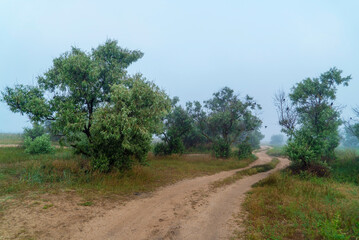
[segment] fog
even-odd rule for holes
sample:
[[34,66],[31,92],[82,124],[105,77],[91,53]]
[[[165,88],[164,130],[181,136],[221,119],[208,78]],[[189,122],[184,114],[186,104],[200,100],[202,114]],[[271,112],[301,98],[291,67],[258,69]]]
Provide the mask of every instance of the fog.
[[[260,116],[263,121],[262,132],[268,141],[272,134],[278,134],[280,130],[273,102],[273,94],[280,89],[287,91],[296,83],[307,77],[315,77],[335,66],[344,71],[344,75],[353,75],[349,87],[339,88],[337,103],[345,106],[343,113],[344,119],[353,115],[351,108],[359,105],[359,44],[359,1],[353,1],[265,1],[112,1],[23,1],[0,1],[0,90],[15,84],[36,84],[36,77],[46,71],[52,64],[52,59],[69,50],[73,45],[88,51],[110,38],[118,40],[120,46],[143,51],[145,56],[129,68],[129,73],[141,72],[146,78],[153,81],[167,92],[171,97],[179,96],[183,105],[188,101],[209,99],[212,93],[225,86],[229,86],[242,96],[249,95],[255,98],[263,107]],[[5,103],[0,103],[0,132],[21,132],[24,127],[29,125],[27,117],[12,113]]]

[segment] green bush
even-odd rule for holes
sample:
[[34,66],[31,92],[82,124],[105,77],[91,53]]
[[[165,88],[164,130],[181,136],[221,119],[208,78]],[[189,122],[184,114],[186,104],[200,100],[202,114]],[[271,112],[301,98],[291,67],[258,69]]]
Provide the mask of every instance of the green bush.
[[167,144],[163,142],[159,142],[155,144],[153,149],[153,153],[157,156],[158,155],[168,155],[169,150]]
[[51,144],[50,136],[46,134],[44,134],[42,135],[35,138],[36,139],[31,139],[31,137],[27,136],[24,141],[25,148],[25,152],[31,154],[41,154],[52,153],[54,152],[54,148]]
[[214,153],[217,159],[218,158],[228,158],[232,155],[231,154],[230,144],[229,144],[225,141],[223,139],[219,139],[218,141],[214,143],[213,147]]
[[24,132],[23,134],[24,138],[29,137],[33,140],[36,138],[41,136],[45,134],[45,128],[41,125],[37,123],[33,123],[33,127],[31,128],[24,128]]
[[246,142],[243,142],[238,145],[238,158],[241,159],[247,158],[251,156],[252,154],[252,148],[250,143]]
[[160,142],[155,144],[153,151],[155,155],[162,155],[179,154],[183,154],[185,148],[184,147],[183,141],[179,138],[169,139],[168,143],[164,142]]

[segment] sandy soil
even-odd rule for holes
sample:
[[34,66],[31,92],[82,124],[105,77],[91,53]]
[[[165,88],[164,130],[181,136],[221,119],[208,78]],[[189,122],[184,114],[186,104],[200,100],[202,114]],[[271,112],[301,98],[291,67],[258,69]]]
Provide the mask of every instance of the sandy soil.
[[[0,233],[17,226],[23,226],[28,236],[35,235],[42,239],[168,239],[228,239],[235,230],[240,230],[232,217],[240,212],[240,207],[245,195],[252,185],[277,170],[283,168],[289,164],[288,159],[281,159],[275,170],[246,177],[233,184],[213,190],[211,183],[235,174],[238,170],[227,171],[212,175],[181,181],[175,184],[162,188],[147,196],[141,196],[129,202],[119,201],[96,206],[87,207],[75,205],[80,200],[70,201],[74,204],[63,205],[62,199],[54,199],[49,201],[55,205],[44,212],[42,204],[38,209],[22,207],[24,212],[20,213],[21,208],[7,213],[0,227]],[[248,167],[269,162],[273,158],[266,155],[265,150],[255,153],[260,158]],[[20,232],[16,236],[12,234],[3,235],[3,239],[27,236]]]

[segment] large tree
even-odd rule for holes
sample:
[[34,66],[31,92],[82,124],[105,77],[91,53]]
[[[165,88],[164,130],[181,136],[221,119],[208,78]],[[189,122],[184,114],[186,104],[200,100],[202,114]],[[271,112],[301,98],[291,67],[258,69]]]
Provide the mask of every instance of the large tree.
[[37,78],[38,82],[37,86],[32,86],[16,85],[14,88],[8,87],[2,93],[3,99],[9,106],[11,111],[28,115],[31,121],[38,122],[51,121],[51,129],[57,134],[65,136],[67,141],[80,152],[87,155],[89,154],[88,149],[84,148],[85,145],[79,144],[84,136],[87,143],[92,143],[91,129],[93,122],[93,113],[100,107],[109,102],[111,97],[110,91],[112,85],[122,83],[127,77],[126,68],[132,63],[136,61],[144,55],[139,51],[132,51],[119,47],[116,40],[108,40],[103,44],[92,50],[89,53],[74,47],[70,51],[63,54],[53,60],[53,66],[41,76]]
[[230,148],[233,143],[238,142],[248,141],[250,134],[261,126],[261,121],[255,114],[255,110],[262,108],[251,97],[247,96],[242,100],[239,97],[233,90],[227,87],[225,87],[218,92],[214,93],[212,98],[204,102],[204,108],[199,102],[187,103],[187,107],[189,112],[194,119],[203,136],[207,138],[209,142],[213,143],[215,152],[218,157],[228,157],[230,154]]
[[284,93],[277,94],[276,98],[276,102],[279,118],[279,124],[283,127],[283,131],[289,136],[288,150],[291,158],[301,163],[306,168],[311,162],[317,160],[322,161],[334,157],[334,149],[338,146],[340,138],[338,132],[338,128],[341,123],[339,107],[334,104],[336,97],[337,87],[341,85],[347,86],[351,76],[342,77],[342,71],[332,67],[330,70],[322,74],[317,78],[307,78],[295,85],[291,90],[290,94],[286,97]]
[[28,115],[32,122],[50,122],[50,128],[55,134],[63,136],[66,142],[76,149],[80,153],[96,158],[95,166],[105,172],[115,165],[121,168],[129,167],[130,160],[134,157],[142,162],[148,149],[151,136],[158,131],[161,124],[160,118],[169,110],[170,104],[167,95],[152,83],[147,81],[140,75],[129,76],[125,68],[143,56],[142,52],[124,49],[118,46],[117,41],[109,40],[89,52],[86,52],[74,47],[68,52],[53,60],[53,66],[39,78],[37,86],[31,86],[17,85],[13,88],[7,87],[2,93],[3,99],[10,107],[12,111]]

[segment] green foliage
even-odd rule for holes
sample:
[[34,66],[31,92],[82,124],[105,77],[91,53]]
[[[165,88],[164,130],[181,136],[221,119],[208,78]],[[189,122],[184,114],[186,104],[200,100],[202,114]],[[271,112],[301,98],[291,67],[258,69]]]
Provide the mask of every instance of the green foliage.
[[278,135],[273,135],[271,136],[270,145],[276,146],[280,146],[284,144],[284,136],[281,134],[276,134]]
[[308,144],[307,138],[308,137],[303,134],[297,134],[296,137],[288,141],[285,151],[286,155],[287,155],[294,165],[306,168],[309,166],[312,161],[318,161],[318,157],[315,153],[313,149],[313,145],[309,142]]
[[139,74],[133,78],[129,78],[125,84],[112,85],[111,103],[96,111],[93,118],[93,125],[91,131],[91,139],[90,148],[91,154],[94,158],[92,162],[95,169],[103,171],[107,171],[114,167],[122,170],[131,168],[135,161],[144,164],[149,150],[153,133],[158,133],[161,129],[161,118],[166,114],[170,107],[169,101],[166,94],[155,85],[153,83],[145,81]]
[[216,141],[215,142],[213,147],[214,153],[217,158],[229,158],[231,155],[231,151],[229,143],[224,140],[220,138]]
[[55,134],[59,134],[65,137],[67,142],[83,154],[90,155],[89,148],[89,143],[92,142],[91,129],[93,125],[93,116],[96,110],[109,103],[111,99],[111,86],[123,83],[127,76],[126,68],[132,63],[136,61],[144,55],[139,51],[132,51],[122,48],[117,45],[117,41],[111,40],[107,40],[104,44],[93,49],[88,53],[79,49],[74,47],[68,52],[53,60],[53,66],[41,76],[38,77],[37,86],[31,86],[17,85],[13,88],[7,87],[2,93],[3,99],[9,106],[11,111],[28,115],[31,121],[36,122],[40,122],[51,121],[51,129]]
[[258,129],[261,125],[261,120],[255,115],[254,111],[262,108],[250,97],[247,95],[243,101],[236,95],[232,89],[225,87],[218,92],[214,93],[212,98],[204,102],[204,110],[199,102],[187,103],[187,109],[189,113],[195,121],[196,126],[209,142],[213,143],[213,146],[216,156],[223,157],[230,157],[230,147],[233,143],[243,141],[249,134]]
[[168,144],[164,142],[157,142],[159,143],[155,143],[153,150],[154,155],[158,156],[159,155],[167,155],[171,154],[168,147]]
[[286,157],[286,148],[284,146],[278,147],[280,146],[275,146],[268,149],[266,153],[271,156],[278,157]]
[[241,159],[247,158],[251,156],[252,154],[252,149],[253,151],[251,144],[247,142],[243,142],[238,145],[238,158]]
[[123,170],[131,167],[135,161],[144,163],[149,150],[152,134],[159,133],[162,127],[161,120],[169,109],[169,101],[165,93],[152,83],[147,81],[140,75],[129,76],[125,69],[144,55],[138,51],[130,51],[119,47],[116,41],[109,40],[87,53],[75,47],[53,60],[53,66],[38,79],[38,87],[17,85],[14,89],[7,87],[3,93],[3,99],[10,107],[12,111],[27,114],[32,121],[40,122],[51,121],[49,127],[53,133],[64,137],[65,142],[75,148],[77,153],[81,153],[92,158],[93,167],[101,171],[108,171],[113,167]]
[[265,136],[257,129],[251,132],[250,133],[248,137],[248,141],[252,148],[253,149],[259,149],[260,147],[260,142]]
[[331,176],[335,181],[345,183],[351,183],[357,185],[359,185],[359,153],[356,151],[352,149],[346,149],[344,150],[336,150],[336,160],[329,163],[329,167],[330,166],[332,170],[331,172]]
[[287,153],[290,159],[296,164],[298,164],[305,168],[311,165],[311,163],[322,163],[335,158],[334,150],[339,144],[340,137],[339,136],[338,128],[341,123],[339,109],[333,104],[336,97],[337,87],[341,85],[347,86],[351,76],[343,77],[341,75],[342,71],[332,67],[328,72],[323,73],[319,78],[309,78],[305,79],[292,88],[289,98],[291,98],[286,100],[283,93],[276,97],[276,104],[280,119],[279,123],[283,127],[283,131],[288,134],[289,138],[287,149]]
[[177,105],[179,98],[175,96],[172,100],[172,108],[170,112],[166,116],[164,119],[164,130],[161,134],[161,138],[164,143],[158,143],[155,148],[155,154],[166,155],[175,153],[182,154],[184,151],[184,140],[187,134],[191,132],[193,128],[193,121],[190,117],[188,113],[179,105]]
[[33,127],[31,128],[24,128],[23,138],[24,136],[24,138],[28,137],[32,140],[45,134],[45,128],[41,125],[35,122],[34,124],[33,122]]
[[31,154],[43,154],[52,153],[54,152],[54,148],[51,144],[50,136],[47,134],[43,134],[43,135],[36,137],[33,139],[30,138],[32,137],[26,136],[24,140],[25,152]]

